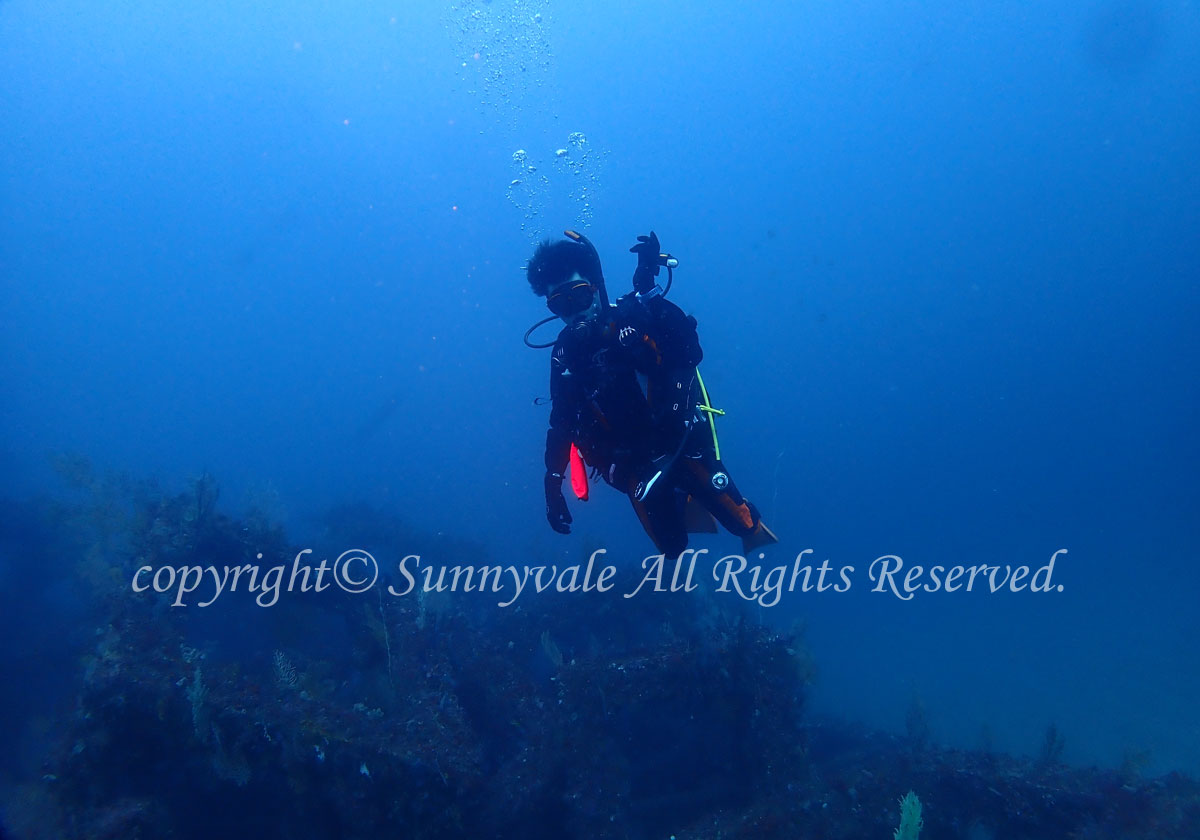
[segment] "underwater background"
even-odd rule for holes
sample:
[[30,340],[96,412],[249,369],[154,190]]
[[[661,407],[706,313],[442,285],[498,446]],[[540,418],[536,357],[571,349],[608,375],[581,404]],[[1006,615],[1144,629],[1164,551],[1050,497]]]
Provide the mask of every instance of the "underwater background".
[[[177,821],[179,805],[144,778],[231,798],[229,836],[307,836],[251,815],[260,762],[282,809],[312,800],[326,773],[342,775],[308,836],[478,836],[535,836],[500,803],[531,789],[548,836],[730,836],[760,789],[799,808],[743,835],[888,836],[910,787],[926,802],[926,837],[1200,837],[1200,690],[1200,443],[1200,8],[1185,0],[1097,0],[1054,4],[642,2],[226,2],[159,4],[0,0],[0,476],[0,832],[22,837],[211,836],[211,808]],[[442,595],[427,625],[424,602],[295,598],[265,610],[238,592],[208,610],[130,591],[131,572],[147,554],[200,564],[366,548],[390,568],[408,552],[457,563],[581,563],[598,547],[635,582],[652,547],[620,495],[596,487],[565,538],[546,527],[542,492],[548,353],[524,348],[521,334],[546,313],[521,270],[539,239],[581,229],[599,248],[610,288],[623,293],[637,261],[626,250],[651,229],[680,261],[670,298],[697,318],[726,463],[781,540],[762,562],[790,567],[797,555],[857,569],[850,592],[787,592],[770,608],[711,591],[624,601],[527,594],[510,610],[490,598]],[[715,799],[730,762],[625,811],[571,810],[594,779],[631,777],[644,755],[616,767],[582,765],[553,737],[531,758],[532,731],[611,715],[586,689],[632,649],[660,680],[624,725],[662,758],[653,779],[679,774],[732,739],[774,749],[793,725],[804,752],[771,758],[781,770],[758,779],[767,752],[736,752],[747,789]],[[1045,565],[1057,551],[1054,593],[920,592],[909,602],[872,589],[866,569],[884,554],[918,565]],[[425,767],[430,811],[412,804],[408,778],[364,805],[357,754],[398,711],[448,705],[464,710],[452,739],[396,752],[399,768]],[[1081,817],[1061,825],[1000,812],[951,818],[946,774],[1037,778],[1051,766]],[[576,774],[572,796],[496,770],[514,758]],[[157,743],[99,709],[140,709],[172,738]],[[401,697],[407,667],[426,681],[442,667],[454,692]],[[320,723],[310,706],[360,708],[360,724]],[[725,533],[692,540],[713,559],[741,550]],[[579,731],[581,754],[604,755],[614,732]],[[862,835],[863,772],[883,783]],[[728,732],[763,714],[779,738]],[[675,719],[699,721],[666,744],[649,737]],[[857,767],[817,773],[823,756],[840,756]],[[722,707],[750,685],[757,706]],[[345,814],[373,807],[379,818],[354,826]],[[465,688],[509,685],[504,698]],[[113,749],[124,731],[139,750]],[[274,752],[286,730],[299,744]]]

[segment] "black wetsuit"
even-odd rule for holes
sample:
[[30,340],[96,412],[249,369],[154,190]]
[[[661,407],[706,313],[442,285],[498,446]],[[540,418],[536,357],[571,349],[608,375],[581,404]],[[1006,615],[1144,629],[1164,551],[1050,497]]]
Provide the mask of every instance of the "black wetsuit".
[[[564,474],[568,463],[571,443],[575,442],[587,464],[597,470],[610,485],[629,495],[643,526],[660,551],[674,557],[688,545],[685,506],[689,498],[698,501],[731,532],[742,537],[756,529],[759,514],[740,495],[715,455],[708,415],[696,416],[699,397],[696,368],[702,357],[695,320],[662,296],[638,297],[631,292],[598,317],[563,328],[552,351],[550,388],[553,403],[544,462],[549,473]],[[643,502],[634,499],[634,487],[652,468],[652,462],[666,463],[676,455],[668,472]],[[639,374],[646,378],[646,390],[641,389]]]

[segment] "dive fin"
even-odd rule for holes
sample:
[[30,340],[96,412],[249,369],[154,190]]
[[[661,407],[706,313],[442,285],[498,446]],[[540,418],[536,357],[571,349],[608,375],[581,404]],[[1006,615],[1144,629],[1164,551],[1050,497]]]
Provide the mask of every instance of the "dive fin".
[[743,553],[747,555],[755,550],[771,544],[779,543],[779,541],[776,535],[760,519],[754,531],[742,538],[743,548]]
[[697,500],[693,496],[688,496],[684,508],[684,520],[687,533],[718,533],[716,520],[708,510]]

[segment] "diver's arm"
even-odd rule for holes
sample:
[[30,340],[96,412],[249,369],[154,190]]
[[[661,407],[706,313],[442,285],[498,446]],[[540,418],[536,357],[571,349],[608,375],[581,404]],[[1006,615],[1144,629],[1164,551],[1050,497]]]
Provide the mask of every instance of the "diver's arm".
[[653,458],[642,473],[632,494],[640,502],[659,484],[659,478],[669,471],[686,446],[693,428],[699,396],[697,365],[702,355],[695,329],[695,321],[670,304],[680,317],[667,330],[657,331],[657,339],[651,342],[655,349],[652,364],[644,371],[647,378],[647,391],[651,412]]
[[578,414],[578,404],[577,395],[569,380],[560,349],[556,346],[551,358],[550,392],[552,404],[549,428],[547,432],[545,454],[545,465],[548,472],[563,475],[568,463],[574,422]]
[[703,355],[698,336],[697,322],[694,317],[686,314],[674,303],[661,297],[646,302],[651,312],[650,328],[659,347],[662,358],[662,365],[667,368],[694,368],[702,361]]
[[561,477],[565,472],[569,459],[571,440],[570,435],[562,430],[551,426],[547,431],[545,455],[545,465],[548,472],[557,474]]
[[677,368],[663,372],[649,380],[652,391],[651,408],[652,422],[655,433],[654,449],[658,455],[675,451],[686,434],[695,415],[695,407],[698,401],[695,367]]
[[572,520],[561,486],[568,462],[572,440],[571,428],[573,419],[576,414],[572,390],[567,380],[565,367],[562,362],[560,348],[556,346],[551,358],[551,393],[552,405],[550,423],[546,436],[544,488],[547,521],[557,533],[569,534]]
[[696,367],[703,357],[694,318],[685,314],[679,307],[658,295],[631,304],[630,321],[642,335],[635,343],[652,351],[639,353],[639,369],[647,378],[647,387],[656,437],[652,447],[659,453],[675,451],[694,413],[694,406],[698,401]]

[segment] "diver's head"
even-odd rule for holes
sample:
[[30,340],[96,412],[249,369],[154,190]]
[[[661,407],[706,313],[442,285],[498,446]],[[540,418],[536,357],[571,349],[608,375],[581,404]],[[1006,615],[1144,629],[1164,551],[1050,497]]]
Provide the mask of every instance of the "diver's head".
[[590,244],[568,239],[556,242],[545,241],[537,248],[526,269],[531,289],[536,295],[544,297],[551,312],[568,323],[586,319],[599,312],[603,300],[602,289],[603,279],[599,258]]

